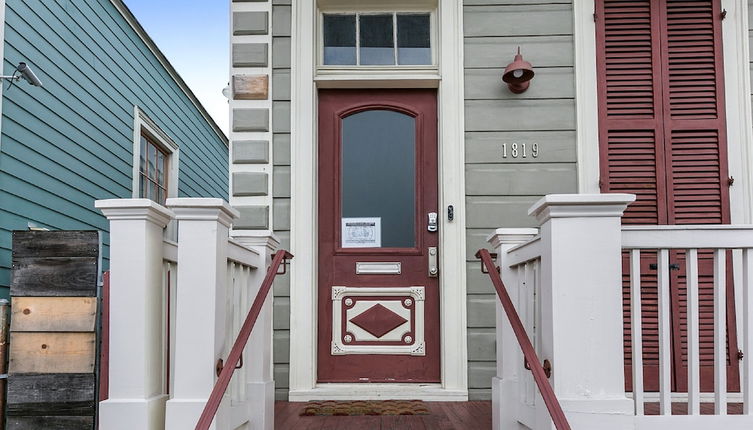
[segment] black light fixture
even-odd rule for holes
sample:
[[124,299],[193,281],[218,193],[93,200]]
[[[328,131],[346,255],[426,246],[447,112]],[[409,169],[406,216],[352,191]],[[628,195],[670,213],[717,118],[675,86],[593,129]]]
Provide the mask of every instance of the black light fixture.
[[518,47],[518,51],[514,58],[514,61],[507,66],[503,74],[502,80],[507,83],[510,91],[516,94],[524,93],[530,85],[530,80],[535,76],[531,63],[524,60],[520,51],[520,47]]

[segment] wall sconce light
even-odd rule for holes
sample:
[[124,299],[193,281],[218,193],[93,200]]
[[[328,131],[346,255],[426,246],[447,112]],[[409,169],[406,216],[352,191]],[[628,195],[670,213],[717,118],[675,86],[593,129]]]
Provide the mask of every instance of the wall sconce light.
[[530,80],[534,77],[534,72],[531,63],[524,60],[520,52],[520,47],[518,47],[518,51],[513,62],[506,66],[502,79],[508,84],[509,89],[512,93],[519,94],[525,92],[528,88],[530,84]]

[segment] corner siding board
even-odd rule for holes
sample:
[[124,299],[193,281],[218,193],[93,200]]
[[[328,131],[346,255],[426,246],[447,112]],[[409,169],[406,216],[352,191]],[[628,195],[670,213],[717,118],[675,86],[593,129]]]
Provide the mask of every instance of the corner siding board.
[[291,36],[291,6],[281,6],[275,5],[272,9],[273,36]]
[[268,194],[268,174],[264,172],[238,172],[233,174],[232,181],[233,196],[264,196]]
[[290,209],[291,199],[287,198],[275,198],[273,202],[273,230],[290,230]]
[[290,301],[289,297],[275,297],[273,301],[273,305],[274,309],[273,313],[274,317],[273,325],[275,330],[290,330]]
[[290,133],[291,109],[291,103],[282,101],[273,102],[272,110],[274,121],[273,128],[273,132],[278,133]]
[[489,328],[478,328],[469,330],[468,339],[468,359],[472,361],[496,361],[496,350],[495,346],[496,332],[495,327]]
[[278,69],[273,71],[272,80],[272,88],[273,100],[278,101],[291,101],[291,74],[289,69]]
[[290,355],[290,337],[289,330],[274,330],[273,353],[274,360],[275,364],[280,363],[288,364]]
[[291,41],[289,37],[274,37],[272,44],[272,68],[291,68]]
[[263,35],[268,33],[269,23],[268,12],[235,12],[232,14],[233,18],[233,35]]
[[273,135],[273,164],[276,166],[289,166],[291,158],[290,157],[290,134],[285,133],[279,134],[277,133]]
[[285,197],[289,198],[291,189],[290,174],[290,166],[275,166],[273,170],[273,197]]
[[268,63],[268,44],[264,43],[234,43],[232,46],[232,62],[234,67],[266,67]]

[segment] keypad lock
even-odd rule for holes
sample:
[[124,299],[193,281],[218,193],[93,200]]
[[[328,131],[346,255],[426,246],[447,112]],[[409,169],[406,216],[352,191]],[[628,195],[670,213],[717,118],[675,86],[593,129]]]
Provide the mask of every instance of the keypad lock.
[[436,212],[432,212],[428,214],[428,219],[427,230],[430,232],[437,232],[438,228],[438,215]]

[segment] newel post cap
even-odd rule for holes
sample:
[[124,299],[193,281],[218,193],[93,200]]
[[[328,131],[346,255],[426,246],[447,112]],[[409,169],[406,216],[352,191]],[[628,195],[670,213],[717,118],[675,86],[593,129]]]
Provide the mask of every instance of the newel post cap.
[[487,237],[486,241],[496,248],[506,244],[511,245],[516,245],[527,242],[539,234],[538,228],[498,228]]
[[535,216],[540,225],[553,218],[611,217],[621,217],[628,205],[637,199],[634,194],[626,194],[607,193],[603,194],[553,194],[543,197],[529,209],[528,215]]
[[272,232],[265,230],[233,230],[230,235],[236,241],[246,246],[265,247],[271,252],[274,252],[279,249],[281,243],[279,238]]
[[149,199],[138,198],[140,199],[113,199],[99,200],[95,201],[95,207],[101,211],[109,221],[124,220],[142,220],[151,222],[158,225],[162,228],[166,227],[169,222],[175,218],[175,214],[167,208]]
[[218,222],[229,228],[234,220],[239,217],[239,212],[223,199],[217,198],[168,198],[166,204],[175,214],[177,220],[182,221],[213,221]]

